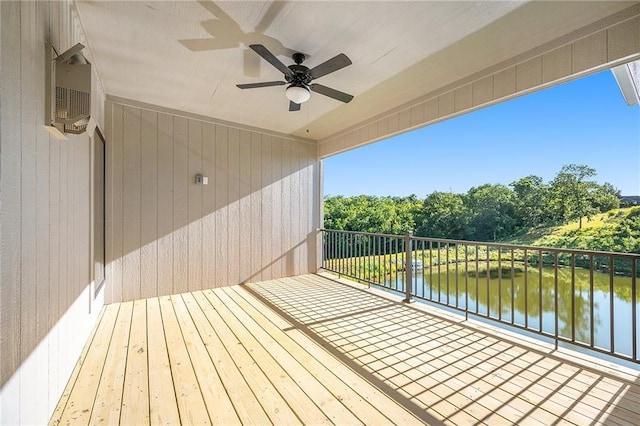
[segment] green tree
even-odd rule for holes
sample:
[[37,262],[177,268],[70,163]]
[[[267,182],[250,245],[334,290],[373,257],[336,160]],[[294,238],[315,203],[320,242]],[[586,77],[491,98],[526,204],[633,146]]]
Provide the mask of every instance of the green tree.
[[547,209],[549,194],[549,188],[543,181],[540,176],[530,175],[513,182],[510,184],[515,194],[515,217],[518,228],[527,228],[534,227],[543,223],[550,218]]
[[500,238],[504,238],[512,233],[514,229],[516,221],[514,217],[514,211],[515,207],[514,198],[514,193],[506,186],[499,184],[494,185],[490,184],[486,184],[479,187],[471,188],[467,195],[467,206],[471,210],[470,233],[470,238],[478,240],[485,241],[490,239],[494,241]]
[[593,198],[593,206],[601,212],[606,212],[610,210],[616,209],[620,207],[620,191],[610,183],[605,183],[602,185],[598,185],[593,192],[592,196]]
[[465,238],[470,217],[468,209],[464,204],[463,197],[458,194],[435,191],[424,199],[420,220],[416,231],[416,235],[437,238],[461,239]]
[[598,185],[593,181],[588,179],[596,176],[596,170],[585,165],[568,164],[563,167],[551,183],[551,204],[556,214],[557,218],[564,221],[579,220],[579,228],[582,228],[582,220],[585,216],[589,218],[598,211],[593,204],[593,193]]

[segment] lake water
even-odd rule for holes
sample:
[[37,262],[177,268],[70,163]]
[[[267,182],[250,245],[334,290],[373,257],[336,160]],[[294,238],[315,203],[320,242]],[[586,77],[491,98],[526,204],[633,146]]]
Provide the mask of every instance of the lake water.
[[[510,322],[512,317],[515,323],[524,326],[526,317],[529,329],[538,330],[542,326],[543,331],[555,334],[555,283],[553,267],[543,267],[540,287],[540,273],[537,267],[529,267],[525,273],[523,264],[516,262],[513,272],[509,264],[502,263],[502,271],[499,278],[497,262],[491,262],[489,277],[485,271],[480,270],[477,275],[474,269],[465,274],[464,264],[458,265],[458,270],[453,266],[442,265],[438,274],[438,265],[418,271],[414,278],[415,295],[426,299],[464,308],[468,299],[468,306],[471,311]],[[613,276],[613,293],[610,292],[610,274],[593,271],[593,296],[590,290],[590,270],[575,268],[575,287],[572,293],[571,268],[558,268],[558,334],[570,339],[572,332],[572,320],[575,324],[575,340],[586,344],[590,344],[592,324],[595,346],[607,350],[611,349],[611,335],[610,318],[613,307],[614,351],[632,356],[632,324],[631,277]],[[404,289],[403,274],[388,279],[384,284],[389,288],[400,291]],[[636,341],[640,341],[640,327],[636,327],[638,336]],[[637,314],[640,318],[640,305],[636,303]],[[593,316],[590,308],[593,301]]]

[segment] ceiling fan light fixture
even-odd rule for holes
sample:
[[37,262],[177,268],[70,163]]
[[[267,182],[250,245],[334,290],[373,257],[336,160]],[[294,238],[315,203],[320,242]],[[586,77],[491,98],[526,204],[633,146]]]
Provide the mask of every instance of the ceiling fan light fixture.
[[292,84],[286,90],[286,95],[289,100],[297,104],[302,104],[310,99],[310,92],[305,86]]

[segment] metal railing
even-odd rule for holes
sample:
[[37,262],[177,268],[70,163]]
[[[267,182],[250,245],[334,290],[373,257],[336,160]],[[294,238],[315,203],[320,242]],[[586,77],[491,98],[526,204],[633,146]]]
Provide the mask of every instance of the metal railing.
[[639,344],[637,287],[640,270],[640,254],[579,250],[417,237],[410,234],[396,235],[322,229],[323,256],[321,268],[357,281],[403,293],[406,302],[421,299],[464,312],[466,319],[471,314],[553,339],[556,346],[562,342],[639,363]]

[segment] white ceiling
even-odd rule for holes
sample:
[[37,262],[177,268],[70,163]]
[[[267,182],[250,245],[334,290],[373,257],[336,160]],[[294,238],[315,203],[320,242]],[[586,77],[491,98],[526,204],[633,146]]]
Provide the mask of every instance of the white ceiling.
[[[629,6],[629,2],[550,2],[486,1],[482,2],[434,1],[298,1],[292,2],[194,1],[78,1],[77,5],[96,67],[106,92],[111,95],[288,134],[320,139],[568,33]],[[246,90],[237,89],[234,84],[281,80],[283,75],[246,46],[253,43],[264,44],[286,65],[291,64],[290,54],[296,51],[309,55],[305,65],[312,67],[340,53],[345,53],[354,64],[316,81],[355,96],[351,103],[345,104],[315,93],[299,112],[289,112],[283,86]]]

